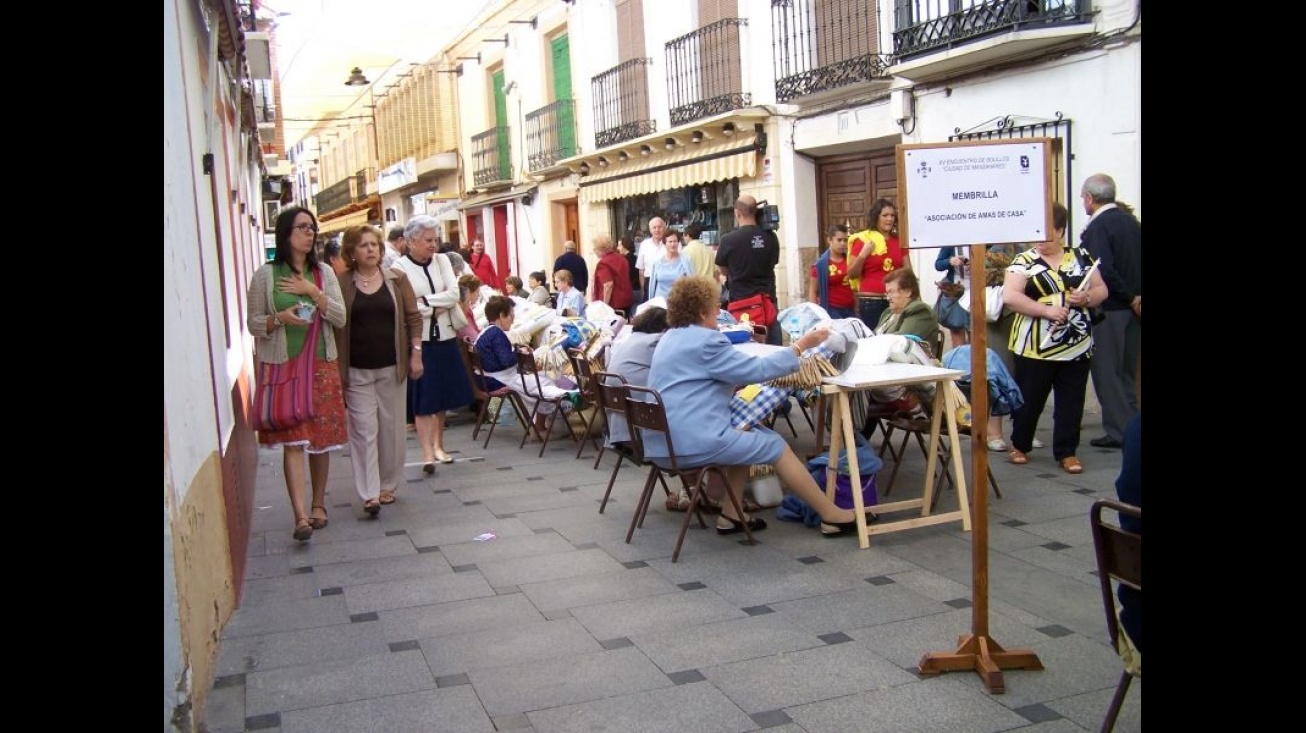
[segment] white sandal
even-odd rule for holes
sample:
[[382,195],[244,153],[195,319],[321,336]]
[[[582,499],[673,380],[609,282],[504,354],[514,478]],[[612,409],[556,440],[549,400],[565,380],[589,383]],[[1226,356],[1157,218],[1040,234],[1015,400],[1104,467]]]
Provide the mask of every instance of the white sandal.
[[987,441],[987,449],[994,452],[1004,452],[1008,450],[1008,445],[1002,438],[995,438]]

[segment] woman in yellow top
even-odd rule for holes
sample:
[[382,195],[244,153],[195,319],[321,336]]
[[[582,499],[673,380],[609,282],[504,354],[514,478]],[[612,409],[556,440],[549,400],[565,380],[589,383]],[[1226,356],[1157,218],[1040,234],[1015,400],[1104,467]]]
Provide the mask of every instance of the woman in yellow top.
[[850,259],[847,270],[849,284],[855,288],[858,317],[871,329],[876,328],[882,314],[889,306],[885,290],[884,278],[887,274],[896,270],[910,267],[896,232],[897,215],[895,205],[887,199],[879,198],[871,206],[867,216],[868,228],[851,236],[849,242]]

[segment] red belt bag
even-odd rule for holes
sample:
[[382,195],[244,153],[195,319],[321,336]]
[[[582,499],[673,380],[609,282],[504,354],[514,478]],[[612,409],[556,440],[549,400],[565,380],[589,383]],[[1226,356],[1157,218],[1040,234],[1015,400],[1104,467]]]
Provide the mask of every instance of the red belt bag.
[[778,313],[774,303],[765,293],[757,293],[751,296],[729,302],[726,307],[727,311],[738,320],[742,320],[741,316],[746,312],[753,324],[768,327],[775,323]]

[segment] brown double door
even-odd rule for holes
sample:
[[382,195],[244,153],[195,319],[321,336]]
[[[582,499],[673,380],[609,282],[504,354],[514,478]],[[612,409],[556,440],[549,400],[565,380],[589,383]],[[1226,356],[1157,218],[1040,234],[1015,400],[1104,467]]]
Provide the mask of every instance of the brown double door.
[[830,157],[818,161],[818,199],[820,203],[819,231],[816,237],[822,252],[825,248],[825,230],[835,223],[846,224],[852,234],[867,227],[866,216],[871,203],[879,198],[885,198],[897,204],[897,178],[894,149],[890,149]]

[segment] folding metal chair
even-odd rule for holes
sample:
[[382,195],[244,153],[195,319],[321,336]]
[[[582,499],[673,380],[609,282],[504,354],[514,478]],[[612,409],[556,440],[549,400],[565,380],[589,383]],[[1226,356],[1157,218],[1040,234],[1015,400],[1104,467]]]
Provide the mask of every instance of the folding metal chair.
[[[589,357],[583,348],[569,348],[566,353],[572,367],[584,406],[595,406],[599,402],[594,384],[594,370]],[[586,445],[587,440],[594,445],[597,450],[601,451],[602,447],[593,434],[593,426],[601,410],[593,409],[588,417],[583,420],[583,431],[576,454],[576,459],[580,459]]]
[[1106,499],[1095,501],[1091,507],[1090,520],[1097,562],[1099,581],[1109,636],[1113,646],[1121,657],[1124,666],[1100,733],[1111,733],[1133,677],[1141,678],[1141,654],[1121,627],[1116,605],[1115,590],[1118,586],[1128,587],[1141,594],[1141,535],[1103,521],[1102,510],[1113,510],[1120,516],[1131,516],[1141,521],[1141,507]]
[[[521,377],[526,395],[536,400],[534,406],[530,411],[529,423],[532,428],[523,435],[519,448],[523,447],[534,428],[537,416],[541,414],[541,405],[546,403],[555,405],[555,409],[549,413],[543,431],[539,456],[542,457],[551,436],[553,426],[558,416],[571,406],[564,396],[548,397],[544,395],[538,367],[532,350],[526,346],[517,346],[515,350],[518,372]],[[579,440],[568,419],[564,418],[564,423],[573,440]]]
[[[597,395],[597,405],[604,411],[607,424],[611,427],[613,414],[619,415],[622,421],[627,421],[627,382],[621,375],[599,371],[593,374],[593,381]],[[631,439],[615,445],[612,450],[618,456],[600,505],[599,513],[603,514],[607,504],[623,460],[628,461],[640,467],[647,467],[651,465],[643,457],[642,446],[637,438],[632,434]],[[596,471],[606,449],[606,445],[600,444],[594,467]],[[667,496],[673,495],[660,473],[658,477]]]
[[[529,427],[525,420],[526,408],[518,395],[506,385],[490,392],[488,380],[478,353],[473,342],[464,338],[463,345],[472,369],[473,376],[488,396],[481,404],[473,431],[473,440],[476,440],[488,417],[490,422],[483,448],[487,447],[494,430],[498,423],[504,403],[508,404],[525,431],[529,432]],[[489,406],[492,398],[499,398],[491,416]]]
[[[700,509],[705,503],[709,473],[717,473],[724,486],[729,486],[729,478],[723,466],[715,465],[683,469],[679,465],[662,397],[656,389],[627,385],[627,418],[633,434],[638,436],[642,450],[647,433],[661,433],[665,440],[670,468],[664,468],[650,461],[651,468],[626,537],[628,545],[636,528],[642,525],[651,500],[655,479],[661,475],[678,477],[690,496],[690,503],[678,534],[672,557],[672,563],[677,562],[692,517],[697,517],[701,529],[708,528]],[[740,501],[734,492],[727,490],[726,493],[734,507],[737,517],[746,516]],[[751,530],[745,521],[742,526],[749,542],[755,541]]]

